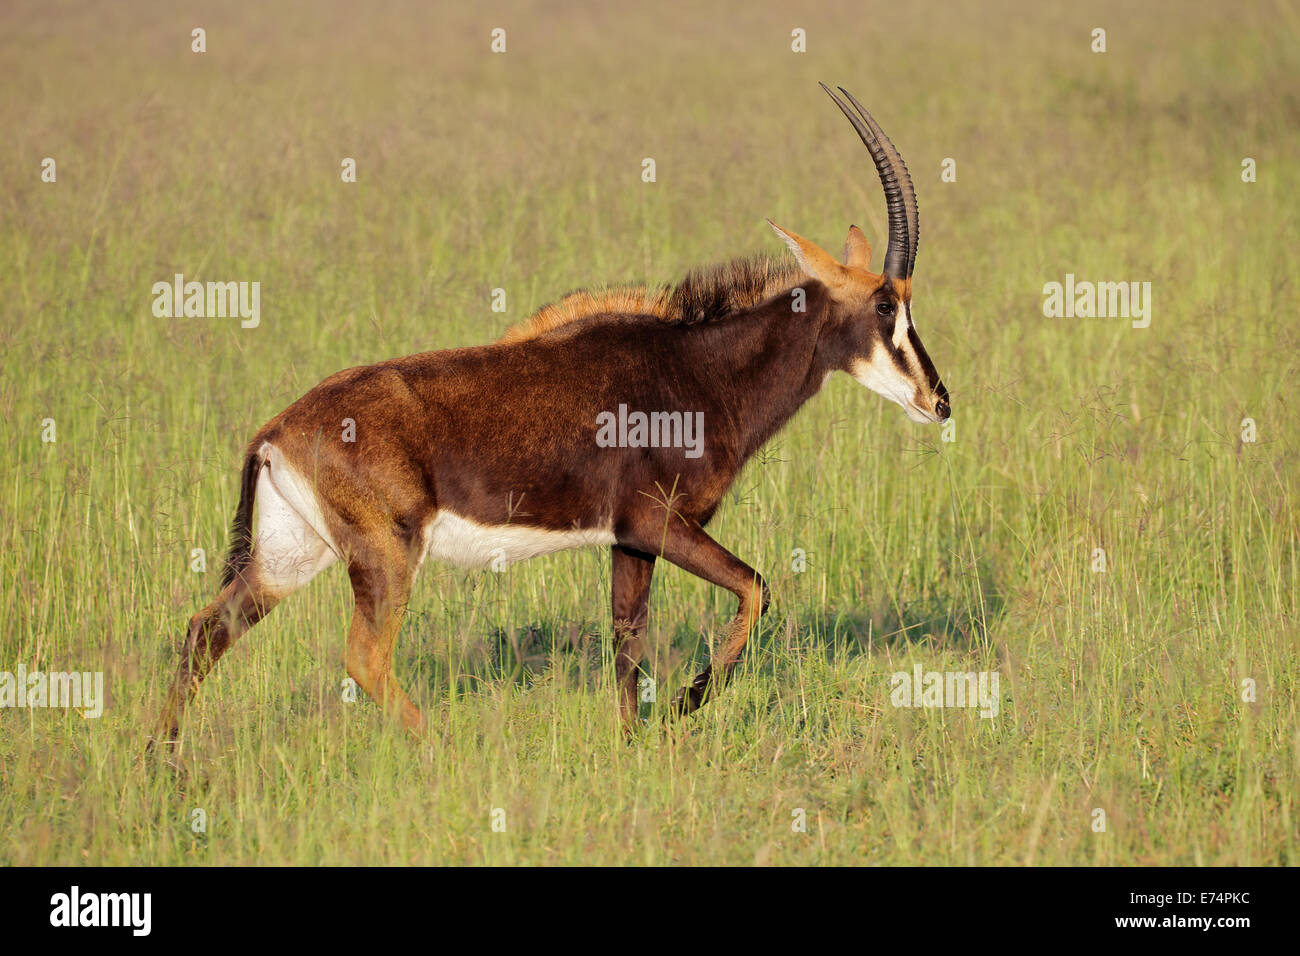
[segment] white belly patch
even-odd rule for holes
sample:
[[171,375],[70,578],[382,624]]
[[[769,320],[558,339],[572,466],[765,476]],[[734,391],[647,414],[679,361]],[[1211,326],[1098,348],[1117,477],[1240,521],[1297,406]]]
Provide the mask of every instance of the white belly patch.
[[543,529],[524,525],[483,525],[444,509],[425,528],[426,555],[465,568],[490,567],[494,570],[502,570],[509,564],[568,549],[612,545],[616,540],[611,528],[595,528],[564,530]]

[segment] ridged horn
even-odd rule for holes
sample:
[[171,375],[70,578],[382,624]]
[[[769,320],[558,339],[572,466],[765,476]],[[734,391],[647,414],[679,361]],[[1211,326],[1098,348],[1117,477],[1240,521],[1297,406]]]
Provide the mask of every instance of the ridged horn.
[[886,196],[889,226],[888,239],[883,269],[884,274],[893,278],[906,279],[912,276],[919,240],[919,221],[915,193],[910,176],[900,154],[870,113],[843,87],[838,88],[857,111],[857,115],[822,82],[822,87],[850,121],[866,146],[873,160]]

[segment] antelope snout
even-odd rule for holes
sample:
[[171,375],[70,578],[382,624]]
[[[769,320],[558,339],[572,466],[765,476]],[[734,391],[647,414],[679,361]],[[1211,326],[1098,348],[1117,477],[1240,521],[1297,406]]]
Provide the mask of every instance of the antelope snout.
[[905,406],[910,418],[920,423],[943,423],[951,417],[949,394],[940,381],[928,396],[924,396],[918,391],[916,398]]
[[951,416],[951,412],[949,392],[941,380],[936,375],[932,394],[933,408],[933,413],[939,423],[947,421]]

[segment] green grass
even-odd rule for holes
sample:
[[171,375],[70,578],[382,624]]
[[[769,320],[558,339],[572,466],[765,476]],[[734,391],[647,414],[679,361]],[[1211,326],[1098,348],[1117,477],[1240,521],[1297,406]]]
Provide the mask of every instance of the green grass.
[[[1297,129],[1300,14],[1294,5],[1110,4],[1064,14],[1026,5],[912,5],[885,18],[849,2],[808,16],[784,4],[740,2],[710,12],[672,2],[641,13],[543,13],[527,5],[431,14],[420,4],[353,7],[229,5],[190,15],[136,3],[70,10],[27,2],[2,14],[0,325],[0,668],[105,670],[109,705],[98,721],[64,710],[0,710],[0,862],[16,864],[347,863],[1296,864],[1300,780],[1297,463]],[[837,249],[849,222],[861,223],[883,254],[884,204],[864,151],[815,80],[844,84],[873,110],[910,163],[922,211],[914,314],[954,398],[955,442],[839,376],[746,469],[710,531],[769,578],[774,604],[729,690],[671,738],[654,722],[631,744],[617,731],[610,678],[607,555],[567,553],[494,573],[424,568],[398,650],[398,673],[431,718],[429,745],[411,743],[369,703],[341,700],[349,586],[337,567],[285,602],[223,660],[190,713],[182,781],[140,758],[189,616],[213,594],[244,443],[261,423],[333,370],[409,352],[487,342],[536,307],[579,285],[668,280],[697,265],[779,247],[762,216]],[[675,568],[660,568],[652,592],[649,667],[664,698],[703,662],[734,602]],[[173,275],[262,282],[262,324],[152,317],[150,286]],[[1153,283],[1154,321],[1044,319],[1042,286],[1065,275]],[[919,663],[928,670],[998,670],[1001,713],[891,707],[889,675]],[[487,53],[493,26],[508,29],[508,53]],[[189,53],[191,27],[208,29],[208,53]],[[359,183],[339,182],[342,157],[358,159]],[[808,30],[808,54],[790,53],[790,29]],[[1089,52],[1092,27],[1108,29],[1108,53]],[[190,549],[207,549],[208,573],[190,572]],[[58,183],[39,182],[44,156],[57,159]],[[1244,156],[1258,160],[1258,183],[1240,182]],[[957,183],[939,182],[944,157],[957,159]],[[507,313],[489,310],[494,287],[507,289]],[[640,181],[645,156],[657,159],[657,183]],[[1257,422],[1258,442],[1240,441],[1244,417]],[[57,443],[40,441],[44,418],[56,419]],[[193,809],[207,812],[207,833],[191,832]]]

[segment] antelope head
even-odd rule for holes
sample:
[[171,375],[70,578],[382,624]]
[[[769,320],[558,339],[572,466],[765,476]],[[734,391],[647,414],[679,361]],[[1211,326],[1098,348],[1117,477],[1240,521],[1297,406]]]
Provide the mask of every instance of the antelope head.
[[910,177],[898,151],[873,118],[849,92],[840,88],[857,113],[822,83],[823,88],[849,119],[870,153],[886,195],[888,215],[888,240],[882,274],[870,272],[871,247],[861,229],[851,225],[841,262],[811,241],[767,221],[792,250],[803,272],[826,286],[833,304],[832,367],[846,371],[866,387],[901,405],[914,422],[942,422],[950,416],[949,395],[917,333],[912,310],[912,276],[919,236],[916,198]]

